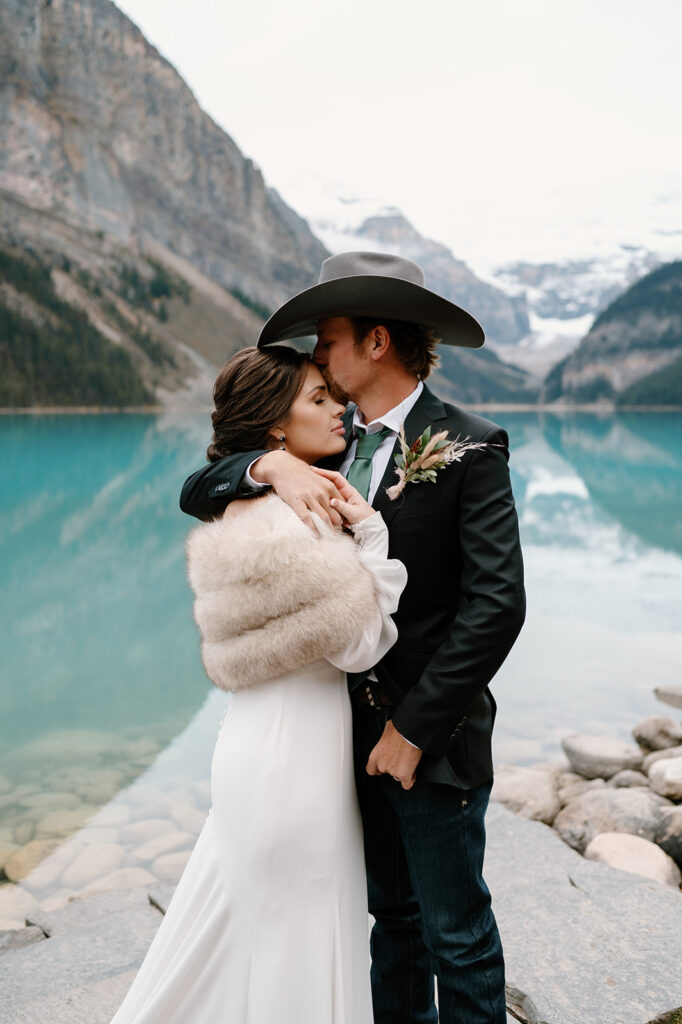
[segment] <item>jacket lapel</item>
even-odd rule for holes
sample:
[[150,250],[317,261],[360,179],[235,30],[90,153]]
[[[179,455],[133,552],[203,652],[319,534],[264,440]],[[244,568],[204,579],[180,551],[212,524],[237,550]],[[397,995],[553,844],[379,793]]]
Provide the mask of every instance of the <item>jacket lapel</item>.
[[[422,393],[405,420],[405,434],[409,445],[430,425],[447,417],[447,412],[442,402],[425,385]],[[389,499],[385,489],[397,482],[396,469],[394,456],[400,452],[400,443],[398,438],[372,504],[375,509],[380,511],[384,520],[388,526],[397,512],[404,504],[406,491],[396,500]]]

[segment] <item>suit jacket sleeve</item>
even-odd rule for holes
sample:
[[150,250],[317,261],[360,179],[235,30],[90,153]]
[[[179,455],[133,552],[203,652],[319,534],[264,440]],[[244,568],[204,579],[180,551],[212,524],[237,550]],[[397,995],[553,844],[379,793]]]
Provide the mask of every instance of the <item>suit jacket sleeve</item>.
[[482,440],[504,447],[490,447],[471,454],[460,493],[459,530],[462,563],[461,602],[446,638],[428,663],[420,679],[408,692],[394,713],[393,724],[405,737],[428,753],[438,756],[446,754],[456,737],[455,729],[466,720],[467,711],[500,667],[519,633],[525,617],[525,597],[517,518],[508,471],[508,436],[496,426]]
[[205,466],[188,477],[182,488],[180,500],[180,507],[182,511],[204,521],[221,514],[231,500],[257,493],[244,480],[244,475],[250,464],[260,456],[266,454],[266,450],[244,453],[237,453]]

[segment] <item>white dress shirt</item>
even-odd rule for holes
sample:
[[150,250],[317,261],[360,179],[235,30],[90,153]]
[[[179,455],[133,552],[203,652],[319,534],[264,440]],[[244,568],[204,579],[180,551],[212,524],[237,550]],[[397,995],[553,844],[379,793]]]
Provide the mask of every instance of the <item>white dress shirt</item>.
[[[398,405],[382,416],[366,424],[357,406],[353,416],[353,435],[364,432],[375,433],[386,427],[392,431],[383,440],[374,453],[372,461],[372,472],[367,500],[372,503],[389,462],[401,427],[423,390],[423,382],[419,381],[414,391]],[[345,455],[339,470],[343,476],[347,475],[349,468],[355,457],[357,446],[357,436],[355,436]]]

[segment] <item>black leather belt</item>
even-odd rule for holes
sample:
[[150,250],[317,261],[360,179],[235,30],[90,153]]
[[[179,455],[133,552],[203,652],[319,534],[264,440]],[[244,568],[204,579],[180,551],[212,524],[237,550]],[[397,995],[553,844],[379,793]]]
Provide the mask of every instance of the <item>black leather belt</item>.
[[352,703],[356,706],[368,706],[376,709],[380,709],[393,706],[393,702],[383,690],[378,682],[373,682],[368,680],[354,689],[350,695]]

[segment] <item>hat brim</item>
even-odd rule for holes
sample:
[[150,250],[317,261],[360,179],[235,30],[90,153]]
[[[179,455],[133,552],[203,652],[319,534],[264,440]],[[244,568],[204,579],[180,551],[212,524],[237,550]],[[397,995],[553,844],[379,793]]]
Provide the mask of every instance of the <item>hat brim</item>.
[[258,348],[277,342],[316,335],[316,320],[333,316],[351,316],[381,318],[417,323],[433,331],[444,344],[477,349],[483,345],[485,338],[483,329],[473,316],[459,306],[419,285],[406,281],[379,275],[358,275],[340,278],[316,285],[299,293],[282,305],[263,326],[258,342]]

